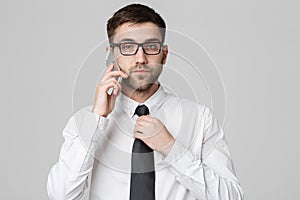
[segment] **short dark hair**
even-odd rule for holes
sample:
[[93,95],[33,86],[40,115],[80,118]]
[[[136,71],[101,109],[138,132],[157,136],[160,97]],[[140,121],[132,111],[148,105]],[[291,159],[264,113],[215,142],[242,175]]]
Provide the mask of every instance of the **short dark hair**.
[[161,28],[162,36],[163,41],[164,41],[165,35],[166,24],[162,17],[153,9],[145,5],[139,4],[130,4],[120,9],[116,12],[114,14],[108,21],[107,24],[107,34],[109,39],[109,41],[114,34],[115,34],[115,30],[120,26],[123,24],[128,22],[136,24],[142,23],[151,22],[155,24],[160,28]]

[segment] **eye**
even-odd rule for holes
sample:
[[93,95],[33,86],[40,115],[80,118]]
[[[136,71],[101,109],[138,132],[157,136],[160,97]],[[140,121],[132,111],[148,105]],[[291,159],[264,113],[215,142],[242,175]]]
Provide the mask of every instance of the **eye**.
[[155,50],[159,49],[159,44],[157,43],[149,43],[145,45],[145,48],[151,50]]
[[130,43],[125,43],[121,45],[122,50],[126,51],[130,51],[134,49],[135,47],[135,45]]

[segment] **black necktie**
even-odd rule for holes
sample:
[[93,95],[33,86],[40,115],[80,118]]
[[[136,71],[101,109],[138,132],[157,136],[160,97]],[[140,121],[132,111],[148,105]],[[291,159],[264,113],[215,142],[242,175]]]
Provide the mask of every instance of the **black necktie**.
[[[140,139],[135,139],[133,146],[132,152],[131,169],[131,175],[130,196],[130,200],[155,200],[155,178],[154,163],[154,159],[153,150],[149,147]],[[149,115],[149,109],[144,105],[140,105],[136,108],[135,112],[138,116],[145,115]]]

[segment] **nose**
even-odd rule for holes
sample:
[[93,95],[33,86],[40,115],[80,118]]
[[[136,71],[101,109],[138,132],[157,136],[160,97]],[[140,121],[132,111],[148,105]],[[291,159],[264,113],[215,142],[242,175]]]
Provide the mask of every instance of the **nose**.
[[137,52],[135,56],[136,60],[136,64],[138,65],[139,64],[145,64],[147,63],[147,59],[146,55],[143,50],[142,47],[139,47]]

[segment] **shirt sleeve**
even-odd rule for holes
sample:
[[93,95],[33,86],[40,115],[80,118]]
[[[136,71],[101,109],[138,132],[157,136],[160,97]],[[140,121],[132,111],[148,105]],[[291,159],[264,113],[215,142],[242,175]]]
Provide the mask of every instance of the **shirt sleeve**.
[[237,179],[227,143],[223,131],[220,127],[216,119],[208,108],[205,108],[204,113],[204,123],[202,145],[200,156],[194,153],[189,149],[185,148],[179,141],[175,141],[174,145],[168,155],[164,160],[164,162],[170,165],[172,170],[176,175],[176,179],[190,191],[196,199],[229,200],[242,200],[244,195],[238,179]]
[[48,195],[51,200],[72,200],[81,198],[88,187],[88,178],[92,171],[94,160],[94,153],[99,146],[99,142],[104,135],[104,131],[108,123],[108,119],[100,116],[97,114],[90,111],[90,109],[83,109],[71,117],[63,131],[63,136],[65,140],[61,148],[58,162],[53,166],[48,176],[47,189]]

